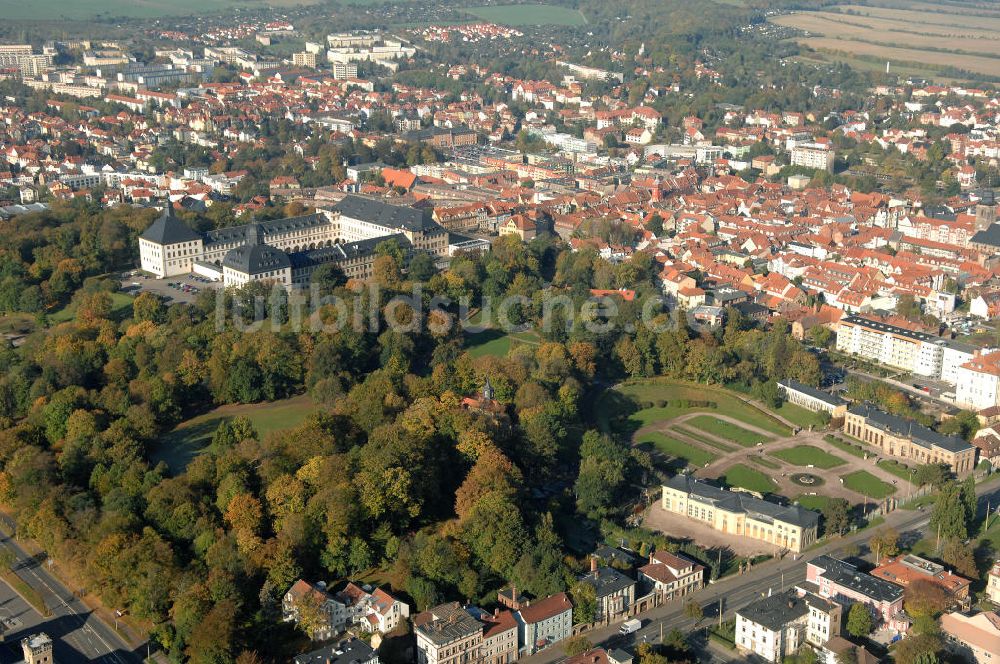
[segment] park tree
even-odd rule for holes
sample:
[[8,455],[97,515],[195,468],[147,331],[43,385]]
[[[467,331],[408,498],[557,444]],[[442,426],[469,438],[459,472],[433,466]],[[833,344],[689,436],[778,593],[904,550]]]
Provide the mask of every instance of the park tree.
[[845,499],[839,498],[835,498],[828,501],[822,509],[822,515],[824,519],[826,533],[831,534],[842,535],[850,526],[850,505]]
[[921,634],[911,636],[899,642],[895,647],[893,652],[895,664],[937,664],[937,655],[943,648],[943,643],[938,635]]
[[584,582],[579,582],[573,588],[570,593],[573,601],[573,616],[575,622],[587,624],[593,622],[596,616],[596,591],[592,584]]
[[582,654],[594,648],[592,643],[584,634],[578,634],[567,639],[564,646],[564,650],[567,656],[572,657]]
[[[949,481],[941,486],[933,506],[930,522],[931,530],[938,538],[964,540],[968,535],[968,529],[969,523],[974,514],[970,517],[967,501],[965,495],[966,489],[957,482]],[[972,494],[974,500],[974,490]]]
[[864,603],[856,602],[849,608],[846,626],[847,632],[852,636],[858,638],[867,636],[872,632],[874,625],[870,609]]
[[956,538],[951,538],[946,541],[942,547],[941,556],[942,561],[951,566],[960,574],[967,577],[974,578],[978,577],[978,572],[973,552],[970,546],[963,543],[963,541]]
[[915,618],[936,616],[949,606],[950,600],[947,592],[942,586],[927,579],[916,579],[905,588],[904,594],[906,611]]
[[704,616],[704,612],[702,607],[698,602],[691,600],[684,605],[684,615],[688,618],[695,620],[697,622],[701,620]]
[[899,538],[899,533],[892,527],[880,530],[869,539],[869,547],[875,556],[875,560],[880,562],[883,558],[895,556],[899,550],[898,544]]

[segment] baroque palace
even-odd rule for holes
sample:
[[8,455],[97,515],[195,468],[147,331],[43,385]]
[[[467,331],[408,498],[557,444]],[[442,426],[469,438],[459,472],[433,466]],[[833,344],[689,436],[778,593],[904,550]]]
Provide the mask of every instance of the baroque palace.
[[275,281],[288,287],[308,285],[313,271],[322,264],[335,264],[348,278],[363,279],[370,277],[376,246],[386,240],[396,240],[406,252],[421,250],[438,257],[446,256],[448,249],[448,231],[431,219],[431,211],[392,205],[380,201],[349,195],[330,209],[303,216],[219,229],[203,233],[193,230],[173,214],[172,205],[168,204],[164,212],[139,238],[140,268],[159,278],[195,273],[222,282],[226,286],[239,286],[255,280]]

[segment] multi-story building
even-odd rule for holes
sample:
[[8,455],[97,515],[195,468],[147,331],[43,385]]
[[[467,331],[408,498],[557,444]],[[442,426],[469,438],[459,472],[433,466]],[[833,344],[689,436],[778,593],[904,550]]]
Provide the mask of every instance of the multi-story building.
[[942,589],[955,605],[965,605],[969,597],[970,580],[952,572],[941,565],[912,554],[906,554],[884,560],[878,567],[871,571],[871,575],[905,588],[914,583],[930,583]]
[[580,578],[581,582],[593,586],[596,598],[596,608],[593,622],[611,622],[617,618],[625,615],[630,611],[635,600],[635,581],[623,573],[613,568],[600,566],[596,557],[591,559],[591,571]]
[[941,631],[945,639],[948,650],[958,655],[960,659],[978,664],[990,664],[1000,658],[1000,615],[992,611],[969,615],[957,612],[945,614],[941,617]]
[[833,171],[835,160],[835,151],[827,145],[812,143],[801,143],[792,148],[790,160],[791,165],[820,170]]
[[311,603],[321,618],[314,626],[312,632],[309,636],[314,640],[327,640],[344,630],[347,620],[347,613],[344,604],[337,601],[327,592],[325,584],[321,583],[315,584],[299,579],[291,587],[282,598],[283,621],[298,623],[304,603]]
[[638,569],[639,581],[652,590],[660,595],[662,601],[668,601],[685,596],[700,589],[704,586],[704,567],[678,554],[673,554],[667,551],[658,551],[650,555],[649,563]]
[[836,346],[838,350],[927,377],[941,377],[945,342],[942,338],[922,332],[918,332],[879,321],[853,315],[843,318],[838,324]]
[[331,64],[331,68],[334,79],[339,80],[357,78],[358,76],[358,65],[353,62],[335,62]]
[[0,45],[0,68],[13,68],[19,70],[23,76],[39,77],[53,67],[53,56],[49,54],[34,54],[31,45]]
[[483,641],[483,624],[456,602],[452,602],[438,606],[414,616],[413,621],[417,647],[417,664],[464,664],[480,661]]
[[368,586],[361,586],[353,582],[348,582],[344,589],[333,595],[334,600],[343,606],[347,626],[359,625],[364,631],[385,634],[393,630],[409,616],[409,605],[399,600],[380,588],[372,588]]
[[318,61],[317,54],[305,51],[294,53],[292,57],[293,64],[298,67],[305,67],[316,68]]
[[355,638],[347,640],[325,646],[317,650],[302,654],[293,658],[293,664],[379,664],[378,654],[365,642]]
[[53,643],[52,639],[44,632],[42,632],[23,638],[21,642],[24,664],[55,664]]
[[479,661],[483,664],[510,664],[518,659],[519,647],[518,624],[510,610],[497,610],[493,613],[479,612],[478,618],[483,624],[483,638]]
[[272,281],[288,287],[308,285],[312,273],[319,265],[332,263],[338,266],[348,278],[363,279],[370,277],[377,245],[384,240],[396,240],[406,251],[420,250],[444,257],[448,251],[448,232],[431,218],[432,211],[392,205],[355,196],[348,196],[328,210],[305,216],[213,230],[203,234],[195,232],[174,215],[171,205],[139,238],[140,262],[142,269],[160,278],[196,271],[222,280],[225,286],[240,286],[252,281]]
[[[566,593],[559,593],[538,601],[519,606],[514,615],[519,627],[519,643],[522,654],[529,655],[572,636],[573,620],[573,606]],[[516,601],[516,591],[512,590],[512,594]]]
[[955,397],[956,405],[960,407],[981,410],[995,406],[1000,405],[1000,351],[977,355],[958,367],[956,371],[956,382]]
[[844,432],[877,448],[885,455],[911,461],[916,464],[946,464],[957,474],[970,472],[975,468],[977,448],[961,438],[942,434],[921,425],[912,420],[887,413],[867,402],[848,408],[843,428]]
[[806,643],[818,649],[839,633],[842,611],[838,604],[811,593],[795,589],[790,589],[755,601],[736,612],[735,638],[737,649],[744,655],[753,654],[769,662],[782,662],[784,658],[795,653]]
[[995,604],[1000,604],[1000,561],[996,561],[993,565],[988,573],[986,593],[990,600]]
[[703,523],[723,533],[765,542],[795,553],[803,551],[816,542],[819,514],[797,506],[781,506],[742,492],[733,492],[710,485],[685,474],[677,474],[663,485],[662,504],[663,509]]
[[846,607],[859,602],[867,606],[875,619],[875,624],[899,631],[904,631],[909,625],[909,619],[903,611],[903,589],[899,586],[860,571],[854,565],[826,555],[822,555],[807,563],[807,578],[802,588],[818,595],[823,598],[830,599]]
[[847,401],[837,396],[812,387],[791,379],[787,379],[778,382],[778,387],[782,395],[788,402],[815,412],[824,411],[830,413],[831,417],[842,417],[847,411]]

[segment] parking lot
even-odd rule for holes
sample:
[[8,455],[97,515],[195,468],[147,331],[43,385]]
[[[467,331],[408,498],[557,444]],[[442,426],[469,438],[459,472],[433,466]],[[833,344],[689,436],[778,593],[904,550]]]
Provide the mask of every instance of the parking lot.
[[183,303],[193,303],[201,291],[220,288],[221,284],[193,274],[181,275],[159,279],[147,276],[139,272],[134,272],[121,275],[121,286],[123,291],[136,296],[142,292],[151,292],[161,297],[168,303],[178,302]]

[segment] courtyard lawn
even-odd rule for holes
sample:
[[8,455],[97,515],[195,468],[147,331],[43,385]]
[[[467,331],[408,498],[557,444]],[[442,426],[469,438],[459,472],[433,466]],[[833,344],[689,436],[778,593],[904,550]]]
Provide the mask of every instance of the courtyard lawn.
[[829,434],[824,437],[824,441],[840,450],[859,458],[864,458],[865,452],[860,446],[847,442],[833,435]]
[[735,464],[727,469],[723,477],[727,485],[735,487],[740,487],[763,494],[775,492],[776,486],[768,476],[761,472],[742,464]]
[[882,459],[876,464],[881,468],[905,481],[909,482],[912,477],[911,472],[911,468],[904,464],[898,461],[890,459]]
[[680,425],[670,426],[670,430],[683,435],[694,440],[724,452],[730,452],[737,451],[738,447],[726,444],[710,438],[702,433],[687,427]]
[[796,466],[810,466],[822,469],[828,469],[846,464],[844,460],[821,449],[810,445],[801,445],[796,447],[780,450],[770,454],[775,457]]
[[815,428],[821,427],[824,423],[818,412],[814,412],[794,404],[785,401],[775,412],[782,417],[805,429],[809,429],[811,426]]
[[841,477],[844,486],[851,490],[876,500],[881,500],[891,495],[896,492],[896,488],[890,484],[882,481],[870,473],[862,470]]
[[712,461],[716,458],[715,454],[693,445],[671,437],[658,432],[650,432],[638,438],[637,443],[650,443],[660,452],[674,458],[681,459],[693,466],[700,467]]
[[800,495],[794,500],[803,508],[819,512],[829,503],[830,499],[828,496],[820,495]]
[[241,416],[248,417],[261,439],[269,432],[295,427],[317,408],[308,396],[302,395],[270,403],[231,405],[221,406],[185,421],[161,437],[151,455],[154,464],[160,461],[166,462],[172,474],[182,473],[193,458],[205,450],[210,444],[213,433],[222,422]]
[[690,419],[686,423],[711,434],[745,447],[749,447],[768,441],[766,437],[742,428],[730,422],[708,415],[700,415]]

